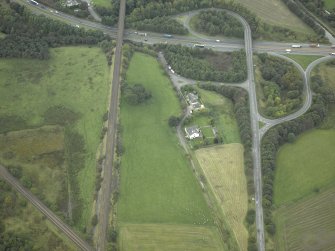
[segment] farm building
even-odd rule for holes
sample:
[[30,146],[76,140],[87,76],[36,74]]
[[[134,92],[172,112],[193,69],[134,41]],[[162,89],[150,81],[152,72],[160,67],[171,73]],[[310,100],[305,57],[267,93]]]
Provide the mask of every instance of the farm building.
[[191,127],[187,127],[185,128],[186,138],[193,139],[197,138],[202,137],[202,135],[201,131],[197,125],[195,125]]

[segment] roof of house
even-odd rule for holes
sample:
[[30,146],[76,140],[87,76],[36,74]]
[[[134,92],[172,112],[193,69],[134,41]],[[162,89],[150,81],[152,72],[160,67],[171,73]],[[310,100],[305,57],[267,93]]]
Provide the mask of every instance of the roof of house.
[[195,133],[199,133],[200,131],[199,127],[196,125],[193,126],[185,128],[185,132],[186,131],[188,135],[191,135]]
[[187,96],[187,98],[191,103],[198,102],[198,95],[197,95],[193,93],[188,93]]
[[201,108],[201,104],[198,102],[196,102],[192,104],[193,109],[200,109]]

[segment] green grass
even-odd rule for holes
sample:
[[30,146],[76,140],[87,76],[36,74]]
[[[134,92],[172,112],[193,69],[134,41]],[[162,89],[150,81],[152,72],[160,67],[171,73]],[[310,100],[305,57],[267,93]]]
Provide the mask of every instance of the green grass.
[[309,64],[318,59],[322,57],[323,56],[309,55],[300,55],[288,54],[285,56],[292,59],[301,65],[303,69],[305,69],[307,68]]
[[93,4],[96,6],[110,8],[112,7],[111,2],[110,0],[93,0]]
[[[233,105],[232,101],[214,92],[208,91],[198,88],[197,89],[206,108],[208,108],[210,112],[210,115],[204,115],[205,119],[205,123],[199,122],[199,126],[209,125],[209,122],[212,117],[215,121],[215,126],[219,131],[219,132],[223,137],[224,143],[239,143],[241,142],[238,128],[236,119],[234,114]],[[197,124],[197,117],[195,120]]]
[[84,136],[86,145],[86,161],[85,165],[79,173],[78,178],[80,186],[81,198],[83,200],[84,210],[82,216],[81,226],[88,224],[91,214],[94,188],[95,174],[95,156],[100,140],[100,133],[102,125],[102,118],[107,106],[107,98],[109,91],[109,87],[110,71],[106,61],[105,56],[99,48],[75,47],[65,47],[51,50],[51,59],[46,61],[22,59],[0,59],[0,115],[16,115],[25,119],[29,126],[39,126],[43,124],[43,114],[50,107],[56,105],[63,105],[81,114],[81,116],[74,129]]
[[335,199],[335,188],[331,188],[309,197],[290,206],[281,208],[274,213],[274,217],[276,225],[275,246],[277,251],[283,251],[290,250],[294,251],[301,250],[307,251],[324,250],[335,250]]
[[131,61],[127,74],[127,81],[130,85],[139,83],[152,93],[152,98],[146,103],[134,107],[121,100],[121,118],[123,141],[125,151],[121,163],[121,174],[120,197],[118,208],[118,220],[122,223],[173,223],[207,225],[213,225],[212,218],[200,188],[182,151],[178,146],[178,141],[174,131],[168,125],[168,119],[172,114],[177,115],[182,112],[177,98],[168,79],[155,58],[141,53],[135,53]]
[[335,1],[333,0],[324,0],[325,8],[329,11],[335,8]]
[[1,32],[0,33],[0,39],[7,37],[5,36],[7,35]]
[[286,5],[280,0],[266,0],[268,1],[260,0],[236,0],[236,2],[240,3],[256,14],[266,23],[273,25],[287,28],[299,33],[308,34],[314,34],[313,30],[309,27],[300,19],[288,9]]
[[220,235],[218,231],[215,227],[203,226],[182,225],[166,224],[126,224],[121,226],[120,235],[120,251],[136,251],[140,250],[151,251],[183,251],[187,250],[198,251],[221,251],[225,250],[222,245]]
[[335,182],[335,171],[334,167],[335,159],[334,151],[335,143],[335,130],[313,130],[303,134],[292,144],[285,144],[280,150],[277,157],[277,166],[275,175],[274,192],[274,201],[277,206],[297,200],[311,193],[317,189],[319,189]]

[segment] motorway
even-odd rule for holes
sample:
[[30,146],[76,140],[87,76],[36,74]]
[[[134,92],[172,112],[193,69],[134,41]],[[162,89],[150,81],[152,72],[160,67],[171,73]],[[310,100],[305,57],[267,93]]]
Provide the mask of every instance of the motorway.
[[83,240],[67,225],[57,216],[48,208],[35,196],[28,190],[21,185],[19,181],[10,174],[4,167],[0,165],[0,176],[6,181],[18,192],[22,195],[28,200],[50,221],[55,225],[71,240],[76,244],[79,249],[86,251],[92,251],[94,250],[87,242]]
[[107,234],[109,219],[111,199],[112,186],[113,174],[113,169],[114,151],[116,144],[115,140],[116,136],[118,116],[117,112],[118,110],[120,78],[120,73],[122,54],[123,35],[124,29],[124,24],[126,4],[126,0],[121,0],[120,3],[118,27],[118,33],[116,47],[115,52],[111,96],[109,111],[108,116],[108,125],[106,145],[106,155],[103,172],[104,172],[103,179],[101,187],[101,192],[100,209],[98,213],[98,217],[97,234],[98,238],[97,243],[97,251],[103,251],[107,250],[106,246],[107,240]]

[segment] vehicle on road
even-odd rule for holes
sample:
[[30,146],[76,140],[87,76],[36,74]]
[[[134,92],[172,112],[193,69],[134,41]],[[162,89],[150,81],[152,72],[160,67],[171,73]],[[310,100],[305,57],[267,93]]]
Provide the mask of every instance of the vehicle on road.
[[320,46],[320,44],[310,44],[309,46],[312,48],[319,48]]
[[138,31],[138,35],[143,36],[145,36],[146,38],[147,34],[148,33],[139,32]]
[[329,55],[334,56],[335,56],[335,53],[329,53]]
[[335,45],[332,45],[331,48],[334,49],[335,49]]
[[192,46],[199,48],[204,48],[206,46],[203,44],[195,44]]
[[173,38],[173,35],[169,34],[164,34],[163,37],[168,38]]
[[217,42],[219,43],[221,41],[218,39],[214,41]]
[[302,48],[302,45],[298,44],[294,44],[290,47],[295,48]]
[[34,5],[39,5],[39,3],[34,0],[29,0],[28,2]]
[[285,52],[287,53],[289,53],[293,50],[289,49],[286,49]]

